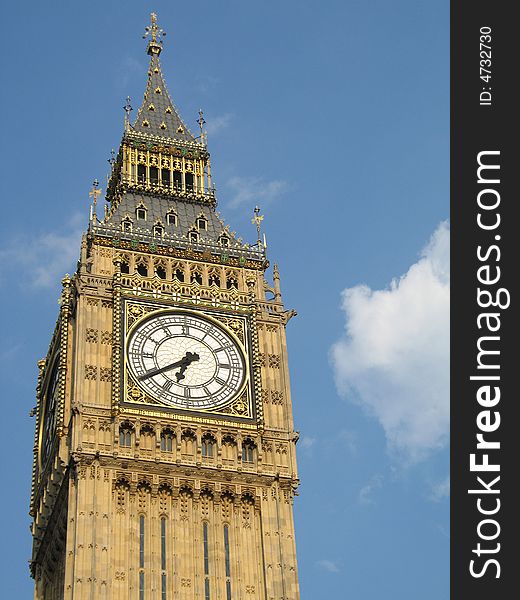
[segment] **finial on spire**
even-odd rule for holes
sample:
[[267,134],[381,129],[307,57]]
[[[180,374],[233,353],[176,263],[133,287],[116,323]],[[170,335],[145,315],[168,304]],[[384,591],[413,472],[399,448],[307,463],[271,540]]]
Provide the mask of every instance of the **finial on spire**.
[[111,166],[112,170],[116,161],[115,158],[115,151],[113,148],[110,153],[111,155],[109,159],[107,159],[107,161]]
[[203,127],[206,122],[203,116],[203,112],[202,109],[199,109],[199,117],[196,122],[199,124],[201,141],[204,143],[205,139],[205,135],[203,131]]
[[257,205],[254,210],[254,214],[255,216],[251,219],[252,224],[256,225],[258,237],[258,244],[259,248],[260,248],[262,244],[261,237],[261,224],[264,219],[264,215],[260,215],[260,209]]
[[89,195],[93,200],[92,204],[91,209],[90,219],[95,222],[97,219],[96,211],[97,201],[98,196],[100,195],[102,191],[99,187],[99,182],[96,178],[93,182],[92,190],[90,190]]
[[151,24],[145,27],[145,32],[142,39],[146,39],[149,35],[150,38],[147,49],[148,54],[160,54],[162,47],[162,41],[160,38],[166,35],[166,32],[157,25],[157,15],[154,11],[151,14]]
[[127,96],[125,106],[124,104],[123,108],[125,112],[125,128],[129,125],[130,121],[130,114],[133,109],[131,105],[131,100],[130,96]]

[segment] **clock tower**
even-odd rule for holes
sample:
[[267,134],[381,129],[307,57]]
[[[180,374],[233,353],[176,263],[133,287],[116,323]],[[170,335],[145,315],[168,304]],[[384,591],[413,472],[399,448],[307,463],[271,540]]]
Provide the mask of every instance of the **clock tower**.
[[127,101],[124,132],[119,149],[112,159],[104,212],[97,203],[102,190],[94,182],[89,227],[83,238],[76,274],[63,278],[60,311],[46,358],[39,362],[33,478],[31,500],[33,547],[31,565],[36,600],[299,600],[292,503],[298,483],[285,332],[285,327],[294,312],[283,308],[278,268],[273,266],[273,283],[266,282],[267,257],[260,233],[261,215],[255,210],[258,240],[246,245],[217,213],[203,115],[199,114],[200,135],[193,135],[180,117],[168,93],[159,61],[163,35],[154,13],[147,31],[150,62],[143,101],[133,121]]

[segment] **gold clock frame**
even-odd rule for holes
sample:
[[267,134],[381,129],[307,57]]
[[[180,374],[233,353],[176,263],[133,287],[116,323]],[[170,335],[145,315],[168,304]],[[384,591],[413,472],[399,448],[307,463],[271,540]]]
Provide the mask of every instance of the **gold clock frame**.
[[[252,346],[250,338],[252,324],[247,314],[230,314],[225,311],[199,307],[195,310],[175,303],[154,302],[149,300],[122,298],[122,314],[120,347],[123,357],[120,377],[121,387],[120,404],[121,408],[139,407],[148,411],[181,415],[202,415],[224,419],[254,422],[257,418],[255,407],[255,379],[252,368]],[[240,388],[224,406],[214,408],[192,409],[188,410],[163,403],[144,391],[132,375],[127,358],[127,344],[132,332],[146,320],[155,315],[172,312],[183,313],[206,319],[225,331],[238,347],[244,358],[245,375]]]

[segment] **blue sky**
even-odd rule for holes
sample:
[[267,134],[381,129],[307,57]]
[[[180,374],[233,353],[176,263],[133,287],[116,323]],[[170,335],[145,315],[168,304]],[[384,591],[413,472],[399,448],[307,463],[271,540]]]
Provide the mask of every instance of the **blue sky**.
[[25,564],[30,555],[28,504],[34,421],[27,416],[34,403],[37,359],[45,355],[58,310],[59,278],[74,269],[81,230],[86,227],[92,179],[105,180],[110,150],[117,147],[122,132],[124,99],[130,95],[137,110],[144,90],[147,62],[142,32],[153,9],[167,33],[162,63],[169,90],[183,118],[194,131],[199,107],[204,109],[221,214],[246,239],[256,239],[250,215],[256,202],[262,207],[271,260],[279,263],[285,304],[299,313],[287,326],[295,419],[300,432],[299,465],[302,483],[295,507],[302,600],[327,597],[373,600],[381,598],[436,600],[448,597],[449,525],[448,515],[447,226],[449,192],[448,1],[416,0],[240,1],[184,3],[93,0],[89,2],[19,2],[5,10],[1,53],[4,93],[2,97],[2,213],[0,247],[0,274],[3,345],[0,350],[3,391],[4,428],[1,562],[3,591],[30,596],[33,587]]

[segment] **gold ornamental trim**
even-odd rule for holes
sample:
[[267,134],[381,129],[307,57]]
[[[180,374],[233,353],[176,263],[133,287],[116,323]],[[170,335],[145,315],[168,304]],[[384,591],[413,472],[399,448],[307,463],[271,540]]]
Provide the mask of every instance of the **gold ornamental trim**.
[[[237,421],[208,417],[194,416],[177,412],[171,416],[176,420],[193,423],[227,427],[232,426],[237,426]],[[121,408],[120,415],[123,419],[125,415],[130,415],[152,417],[160,419],[164,419],[165,414],[164,411],[145,409],[140,409],[122,405]],[[249,423],[240,421],[239,424],[240,428],[255,431],[257,430],[257,423]]]
[[[232,399],[224,406],[211,409],[192,409],[188,412],[210,415],[227,416],[240,419],[255,420],[255,409],[253,401],[253,389],[255,384],[250,355],[251,350],[247,333],[248,329],[248,316],[237,314],[225,314],[210,310],[204,310],[200,307],[196,310],[173,304],[155,303],[124,298],[124,323],[120,326],[123,355],[123,392],[120,396],[122,404],[145,404],[155,406],[164,417],[165,412],[174,414],[176,419],[183,409],[165,404],[154,398],[141,388],[132,376],[127,363],[127,356],[126,347],[131,334],[141,323],[155,315],[174,311],[201,317],[214,322],[216,326],[221,327],[235,342],[240,349],[245,361],[246,373],[243,384]],[[253,428],[257,427],[256,422]]]
[[174,258],[179,258],[193,261],[223,265],[227,267],[245,268],[254,270],[265,271],[269,265],[269,261],[257,261],[249,259],[241,260],[240,258],[228,256],[224,263],[221,255],[217,255],[207,251],[198,251],[190,247],[182,249],[143,242],[139,242],[136,244],[129,240],[124,240],[99,236],[95,236],[92,244],[104,247],[109,247],[119,250],[125,250]]

